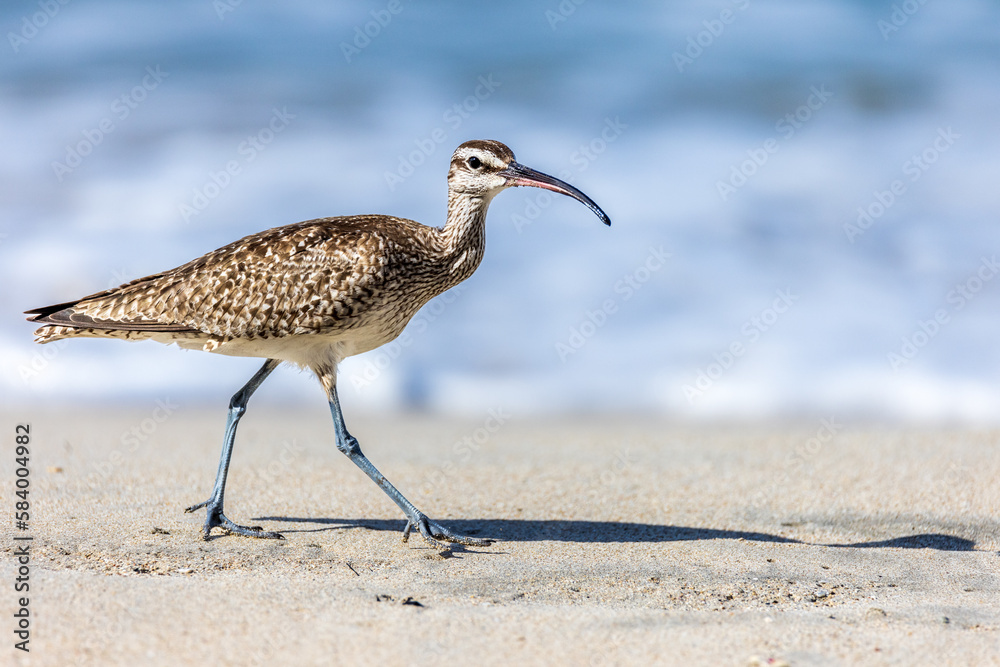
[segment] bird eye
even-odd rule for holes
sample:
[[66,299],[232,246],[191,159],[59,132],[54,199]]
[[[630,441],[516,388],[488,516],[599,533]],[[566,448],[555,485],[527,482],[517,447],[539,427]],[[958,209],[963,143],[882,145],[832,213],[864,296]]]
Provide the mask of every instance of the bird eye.
[[468,158],[467,163],[472,169],[479,169],[482,165],[481,160],[476,156],[472,156]]

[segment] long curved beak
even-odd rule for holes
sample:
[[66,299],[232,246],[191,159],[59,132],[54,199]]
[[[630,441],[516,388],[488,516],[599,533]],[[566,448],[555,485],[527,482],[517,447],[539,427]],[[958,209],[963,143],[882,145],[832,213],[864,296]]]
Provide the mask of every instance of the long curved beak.
[[605,225],[611,226],[611,222],[606,213],[591,199],[578,189],[563,181],[515,162],[512,162],[499,174],[506,177],[509,186],[532,186],[549,190],[569,196],[583,203],[595,213]]

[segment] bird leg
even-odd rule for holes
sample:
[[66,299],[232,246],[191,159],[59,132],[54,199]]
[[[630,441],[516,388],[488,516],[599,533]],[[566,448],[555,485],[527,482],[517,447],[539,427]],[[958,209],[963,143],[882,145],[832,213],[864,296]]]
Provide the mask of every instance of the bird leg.
[[362,452],[357,439],[350,435],[346,428],[336,389],[334,371],[327,373],[320,373],[320,379],[326,389],[334,422],[337,448],[346,455],[380,487],[400,508],[408,520],[403,532],[403,542],[407,541],[412,530],[416,529],[430,544],[437,548],[449,548],[441,542],[448,542],[471,546],[489,546],[494,540],[486,538],[474,538],[455,533],[431,520],[402,495],[377,469]]
[[269,358],[247,383],[231,398],[225,432],[223,449],[212,496],[207,500],[184,509],[187,514],[207,506],[207,518],[203,528],[203,537],[207,540],[213,527],[217,526],[228,532],[258,538],[284,539],[280,533],[264,531],[261,526],[245,526],[234,523],[223,514],[223,506],[225,487],[238,423],[245,412],[247,403],[250,397],[277,366],[281,362]]

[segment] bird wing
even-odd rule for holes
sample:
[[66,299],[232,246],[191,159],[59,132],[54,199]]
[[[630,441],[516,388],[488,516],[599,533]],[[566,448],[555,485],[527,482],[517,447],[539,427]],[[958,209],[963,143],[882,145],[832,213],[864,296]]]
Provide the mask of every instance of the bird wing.
[[148,276],[75,301],[30,311],[32,322],[81,328],[157,332],[201,332],[225,338],[250,337],[272,337],[315,332],[336,328],[371,305],[380,293],[385,281],[388,239],[373,226],[359,223],[364,219],[328,218],[281,227],[250,235],[170,271]]

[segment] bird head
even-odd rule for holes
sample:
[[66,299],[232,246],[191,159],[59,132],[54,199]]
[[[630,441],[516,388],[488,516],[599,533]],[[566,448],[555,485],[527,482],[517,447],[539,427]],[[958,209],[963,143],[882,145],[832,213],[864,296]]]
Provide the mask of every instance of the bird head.
[[597,204],[581,191],[566,182],[518,163],[512,151],[504,144],[491,140],[472,140],[461,144],[453,154],[448,177],[449,188],[454,192],[489,200],[505,188],[523,186],[538,187],[569,196],[585,204],[607,225],[611,224],[609,218]]

